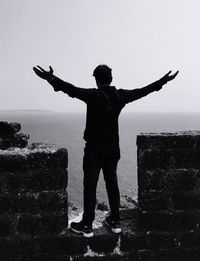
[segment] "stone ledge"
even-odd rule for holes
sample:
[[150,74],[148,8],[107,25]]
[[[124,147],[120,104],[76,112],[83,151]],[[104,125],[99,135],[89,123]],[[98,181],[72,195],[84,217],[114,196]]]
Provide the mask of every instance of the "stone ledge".
[[38,169],[45,168],[57,167],[60,166],[60,168],[67,168],[68,166],[68,154],[66,149],[62,148],[58,149],[53,146],[47,146],[49,147],[45,147],[33,148],[29,147],[20,149],[18,148],[12,148],[5,150],[0,150],[0,170],[11,171],[15,171],[19,169],[26,168],[34,168]]
[[186,148],[193,147],[200,148],[200,131],[196,130],[198,131],[185,131],[173,132],[153,133],[142,133],[137,136],[137,145],[143,149],[147,148],[148,149],[155,148],[159,149],[164,148],[169,148],[167,147],[174,148]]

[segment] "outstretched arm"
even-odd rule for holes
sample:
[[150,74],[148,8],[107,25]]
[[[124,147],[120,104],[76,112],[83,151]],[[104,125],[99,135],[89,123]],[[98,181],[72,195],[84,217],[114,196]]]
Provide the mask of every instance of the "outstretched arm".
[[94,98],[94,93],[93,89],[87,89],[76,87],[70,83],[64,81],[60,79],[53,74],[53,70],[51,66],[49,66],[49,71],[44,70],[42,67],[38,66],[37,67],[33,67],[33,69],[37,76],[38,76],[43,79],[48,81],[48,83],[52,85],[54,89],[54,91],[59,92],[57,91],[62,91],[67,94],[71,97],[73,98],[77,98],[85,102],[89,101],[89,100]]
[[163,86],[163,85],[172,80],[175,79],[175,78],[179,72],[179,71],[173,74],[172,75],[170,70],[167,74],[166,74],[161,78],[157,81],[156,81],[151,84],[139,89],[127,90],[121,90],[124,100],[125,103],[128,103],[141,98],[155,91],[159,91]]

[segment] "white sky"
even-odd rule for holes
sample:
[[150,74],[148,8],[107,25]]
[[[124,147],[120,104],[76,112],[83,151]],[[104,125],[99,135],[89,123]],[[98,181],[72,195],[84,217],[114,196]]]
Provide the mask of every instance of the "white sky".
[[0,109],[46,109],[60,111],[80,111],[85,109],[85,105],[80,101],[73,99],[62,93],[54,93],[50,85],[36,76],[31,68],[37,64],[47,68],[50,64],[54,69],[54,74],[61,78],[78,86],[85,87],[95,87],[95,82],[92,76],[93,69],[100,63],[108,64],[113,70],[113,84],[118,88],[134,89],[142,87],[158,79],[170,70],[180,70],[179,75],[173,82],[169,83],[160,91],[127,106],[126,111],[200,111],[200,32],[199,28],[200,22],[200,0],[90,0],[0,0],[0,105]]

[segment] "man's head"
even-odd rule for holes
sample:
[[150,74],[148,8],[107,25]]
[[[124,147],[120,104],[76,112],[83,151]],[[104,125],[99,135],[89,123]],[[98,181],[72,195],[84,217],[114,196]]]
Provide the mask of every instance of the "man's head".
[[93,77],[94,76],[98,87],[106,85],[110,85],[112,81],[112,69],[107,66],[108,65],[100,64],[102,65],[98,65],[95,69],[93,73]]

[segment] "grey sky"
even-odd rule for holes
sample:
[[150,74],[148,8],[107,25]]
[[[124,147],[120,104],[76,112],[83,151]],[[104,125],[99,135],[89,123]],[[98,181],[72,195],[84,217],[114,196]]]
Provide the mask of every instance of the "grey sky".
[[108,64],[113,70],[113,83],[116,87],[129,89],[142,87],[158,79],[170,70],[180,70],[179,75],[173,82],[169,83],[159,92],[142,99],[127,106],[126,111],[200,111],[200,105],[199,101],[200,95],[200,33],[199,29],[200,21],[200,0],[100,0],[0,0],[0,31],[1,35],[0,46],[0,86],[1,90],[0,101],[0,109],[47,109],[61,111],[79,111],[85,109],[85,105],[80,101],[72,99],[61,93],[54,93],[50,85],[38,78],[32,70],[33,66],[38,64],[46,68],[51,64],[54,69],[55,75],[78,86],[95,88],[95,82],[92,76],[93,69],[100,63]]

